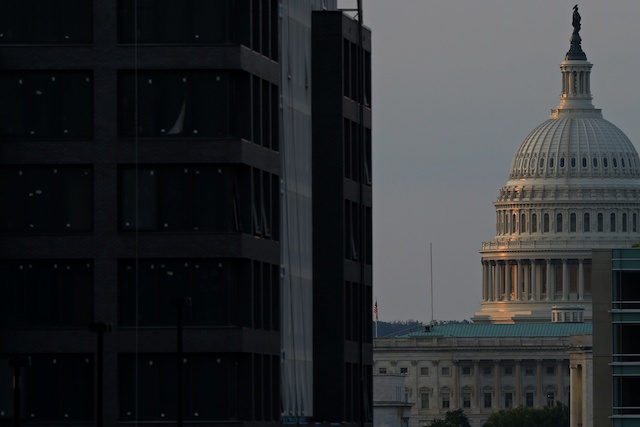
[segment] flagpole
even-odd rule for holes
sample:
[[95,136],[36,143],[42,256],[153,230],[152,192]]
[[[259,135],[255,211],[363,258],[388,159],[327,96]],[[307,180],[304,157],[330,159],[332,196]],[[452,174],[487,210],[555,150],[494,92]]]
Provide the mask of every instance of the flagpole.
[[434,319],[434,314],[433,293],[433,275],[432,254],[432,242],[430,242],[430,283],[431,303],[431,325],[433,325]]

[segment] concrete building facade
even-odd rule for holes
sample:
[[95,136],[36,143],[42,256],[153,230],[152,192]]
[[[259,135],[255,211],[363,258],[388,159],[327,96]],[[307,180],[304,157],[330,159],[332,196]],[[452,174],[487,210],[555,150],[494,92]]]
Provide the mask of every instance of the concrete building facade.
[[[552,406],[559,402],[569,405],[571,400],[571,361],[576,358],[584,357],[584,339],[588,340],[591,332],[591,323],[552,323],[540,324],[528,323],[508,325],[447,324],[428,327],[425,331],[394,338],[382,338],[374,340],[375,352],[374,373],[380,375],[390,374],[406,376],[405,386],[406,400],[412,404],[410,427],[424,427],[435,418],[443,418],[447,411],[462,408],[474,427],[481,427],[492,412],[521,405],[535,407]],[[580,373],[585,384],[591,381],[586,370]],[[582,426],[591,425],[585,421]]]

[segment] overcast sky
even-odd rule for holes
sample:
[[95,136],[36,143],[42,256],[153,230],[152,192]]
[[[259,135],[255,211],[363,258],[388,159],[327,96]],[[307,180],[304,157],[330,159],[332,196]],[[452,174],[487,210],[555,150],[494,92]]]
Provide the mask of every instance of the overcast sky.
[[[433,243],[434,318],[438,320],[469,319],[480,307],[481,287],[480,242],[492,240],[495,230],[493,202],[508,178],[512,157],[527,134],[549,116],[550,110],[558,105],[561,86],[559,66],[569,46],[573,0],[363,0],[365,24],[373,30],[373,49],[374,297],[378,301],[380,320],[431,320],[429,242]],[[582,47],[593,66],[591,84],[595,107],[603,109],[603,116],[624,131],[637,148],[640,141],[640,0],[587,0],[580,3]]]

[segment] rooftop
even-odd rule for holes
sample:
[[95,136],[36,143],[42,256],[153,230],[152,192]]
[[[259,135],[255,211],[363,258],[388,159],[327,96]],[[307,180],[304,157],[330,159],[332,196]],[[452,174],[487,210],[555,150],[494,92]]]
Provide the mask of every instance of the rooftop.
[[420,337],[554,337],[575,335],[592,333],[592,323],[530,323],[508,324],[484,324],[462,323],[450,323],[431,326],[430,330],[425,329],[420,331],[417,331],[401,336],[405,338]]

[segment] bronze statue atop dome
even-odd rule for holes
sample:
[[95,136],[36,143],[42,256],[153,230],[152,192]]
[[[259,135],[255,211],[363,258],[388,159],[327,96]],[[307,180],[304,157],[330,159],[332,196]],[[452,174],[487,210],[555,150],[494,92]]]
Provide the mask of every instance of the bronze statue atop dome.
[[581,28],[581,17],[578,11],[578,6],[577,4],[573,7],[574,13],[573,11],[572,24],[574,28],[573,34],[578,34]]
[[572,24],[573,28],[573,32],[570,40],[571,46],[565,57],[566,60],[587,60],[586,54],[583,51],[581,47],[581,37],[579,34],[581,27],[581,17],[578,11],[578,5],[576,4],[573,8]]

